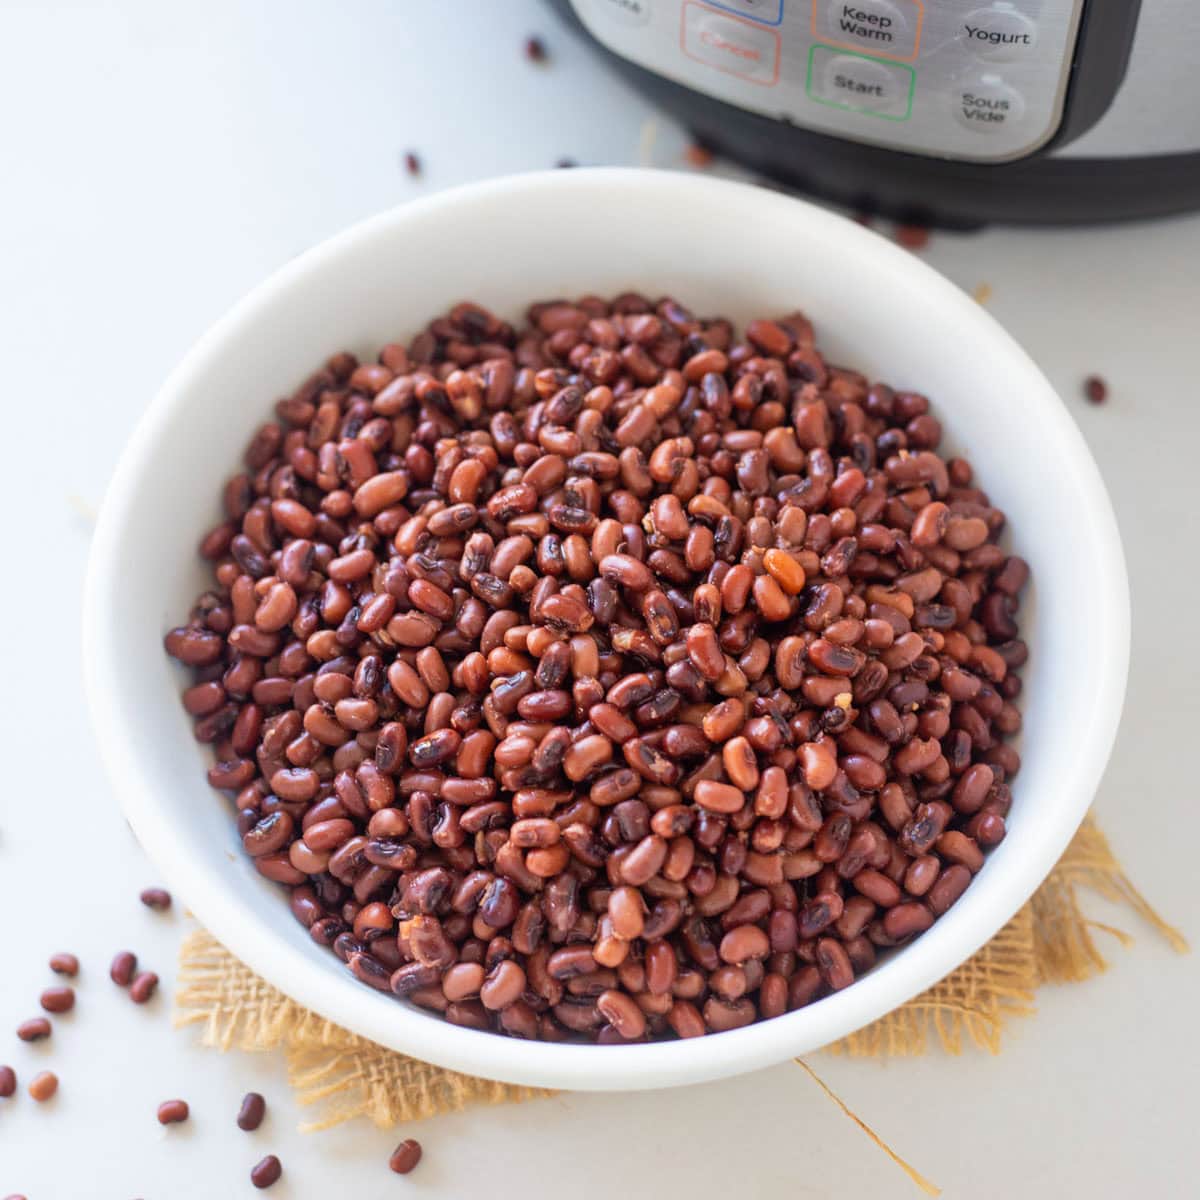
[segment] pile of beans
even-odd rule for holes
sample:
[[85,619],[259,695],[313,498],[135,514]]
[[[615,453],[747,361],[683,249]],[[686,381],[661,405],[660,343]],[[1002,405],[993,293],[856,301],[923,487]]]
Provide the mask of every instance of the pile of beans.
[[726,319],[699,320],[677,302],[632,295],[533,305],[521,331],[474,304],[461,303],[406,345],[387,344],[373,364],[340,353],[275,408],[224,490],[224,518],[201,542],[216,581],[164,643],[195,675],[182,700],[216,759],[209,783],[235,794],[242,842],[262,874],[289,887],[294,916],[361,981],[467,1026],[527,1038],[613,1042],[724,1031],[808,1004],[868,971],[880,951],[919,935],[958,899],[1004,832],[1019,755],[1005,740],[1019,729],[1017,669],[1027,657],[1013,616],[1029,568],[995,544],[1005,522],[962,461],[938,456],[941,427],[925,399],[826,363],[804,315],[751,321],[740,338]]

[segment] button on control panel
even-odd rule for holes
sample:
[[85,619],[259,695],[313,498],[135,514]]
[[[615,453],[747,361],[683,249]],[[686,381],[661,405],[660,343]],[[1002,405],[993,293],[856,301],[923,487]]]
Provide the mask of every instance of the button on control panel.
[[688,0],[683,7],[683,50],[693,60],[759,85],[773,85],[778,79],[781,43],[779,34],[773,30],[692,0]]
[[782,22],[784,0],[706,0],[714,7],[738,14],[768,25],[777,26]]
[[812,22],[814,35],[822,41],[848,47],[864,53],[909,60],[917,56],[923,15],[922,4],[917,0],[814,0]]
[[651,19],[651,0],[599,0],[609,19],[630,25],[646,25]]
[[963,126],[977,133],[996,135],[1002,134],[1005,128],[1020,123],[1024,115],[1025,105],[1022,95],[996,75],[985,74],[975,79],[969,79],[961,84],[952,98],[955,116]]
[[896,63],[887,63],[861,55],[841,51],[815,44],[811,49],[808,82],[808,95],[821,103],[848,110],[896,120],[905,120],[909,116],[915,77],[912,68]]
[[978,9],[964,17],[959,28],[959,40],[979,58],[991,62],[1019,61],[1032,56],[1037,44],[1037,26],[1034,21],[1020,12],[1011,4],[998,3],[989,8]]
[[833,136],[912,153],[965,161],[1002,162],[1025,158],[1052,138],[1060,126],[1085,0],[569,0],[588,30],[616,53],[693,90],[769,118]]

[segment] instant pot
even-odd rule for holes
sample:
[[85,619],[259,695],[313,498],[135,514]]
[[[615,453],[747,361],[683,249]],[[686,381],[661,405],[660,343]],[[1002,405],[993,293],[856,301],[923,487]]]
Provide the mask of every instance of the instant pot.
[[678,0],[554,0],[660,103],[686,124],[703,144],[777,180],[862,209],[911,220],[963,224],[987,221],[1068,222],[1154,216],[1200,206],[1200,2],[1194,0]]

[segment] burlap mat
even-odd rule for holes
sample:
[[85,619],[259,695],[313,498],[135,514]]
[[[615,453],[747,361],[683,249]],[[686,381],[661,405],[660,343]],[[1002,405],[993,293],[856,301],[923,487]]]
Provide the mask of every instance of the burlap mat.
[[[488,1081],[452,1072],[383,1048],[313,1014],[267,985],[203,929],[189,934],[182,947],[176,1002],[176,1025],[201,1025],[203,1045],[258,1051],[284,1048],[291,1083],[301,1104],[318,1106],[317,1119],[302,1128],[320,1130],[364,1114],[380,1128],[460,1109],[468,1105],[521,1101],[551,1094],[542,1090]],[[1124,931],[1089,920],[1080,909],[1080,893],[1084,888],[1133,911],[1180,952],[1188,948],[1182,934],[1161,920],[1124,874],[1103,835],[1089,817],[1035,897],[978,954],[930,990],[866,1028],[826,1049],[861,1057],[925,1054],[932,1041],[954,1055],[968,1044],[998,1053],[1006,1021],[1034,1013],[1034,992],[1041,983],[1081,981],[1107,968],[1093,935],[1100,930],[1126,945],[1131,940]]]

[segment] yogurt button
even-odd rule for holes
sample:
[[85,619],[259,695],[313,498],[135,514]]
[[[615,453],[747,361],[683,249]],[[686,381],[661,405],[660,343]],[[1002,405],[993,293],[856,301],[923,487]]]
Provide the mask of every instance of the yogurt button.
[[963,19],[958,29],[958,40],[983,61],[1018,61],[1029,57],[1037,44],[1037,27],[1035,23],[1008,3],[975,10]]

